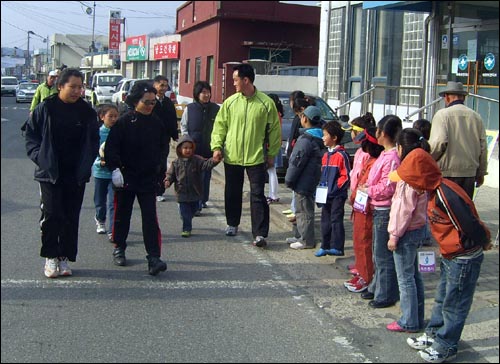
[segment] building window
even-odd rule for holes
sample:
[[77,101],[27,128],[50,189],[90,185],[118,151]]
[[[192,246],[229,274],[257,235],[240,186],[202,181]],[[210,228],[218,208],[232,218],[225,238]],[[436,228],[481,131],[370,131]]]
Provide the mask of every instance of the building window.
[[195,60],[195,82],[199,81],[201,77],[201,57],[197,57]]
[[208,56],[207,59],[207,82],[211,85],[213,85],[214,77],[214,56]]
[[344,41],[343,40],[344,30],[345,8],[331,9],[331,19],[329,33],[329,41],[327,47],[327,68],[326,73],[327,87],[327,91],[330,97],[339,99],[339,91],[342,62],[342,53]]
[[189,84],[190,82],[191,77],[190,76],[190,59],[186,59],[186,64],[185,79],[185,83]]
[[249,59],[260,59],[272,62],[270,63],[287,65],[291,64],[291,50],[281,46],[277,45],[275,47],[265,48],[255,48],[253,47],[249,49]]

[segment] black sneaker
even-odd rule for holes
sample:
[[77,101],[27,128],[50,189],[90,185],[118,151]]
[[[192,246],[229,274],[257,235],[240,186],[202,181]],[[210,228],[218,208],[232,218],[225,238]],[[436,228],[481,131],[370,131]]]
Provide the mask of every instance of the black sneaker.
[[113,252],[113,261],[115,265],[121,266],[125,266],[126,264],[125,250],[123,248],[117,247],[119,248],[115,248]]
[[151,257],[149,258],[148,259],[148,268],[149,274],[154,276],[163,271],[166,271],[168,265],[164,262],[158,257]]
[[252,244],[257,247],[263,247],[267,246],[267,243],[264,237],[260,236],[257,236],[255,240],[254,240]]
[[372,300],[374,297],[374,293],[368,291],[364,291],[366,292],[361,293],[361,298],[363,299],[367,299]]

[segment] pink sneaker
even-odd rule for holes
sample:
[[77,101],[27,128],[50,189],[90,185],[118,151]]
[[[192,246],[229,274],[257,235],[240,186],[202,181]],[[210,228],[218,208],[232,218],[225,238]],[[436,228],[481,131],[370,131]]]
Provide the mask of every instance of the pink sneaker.
[[412,333],[417,332],[419,331],[413,330],[407,330],[401,327],[397,322],[398,321],[394,321],[386,326],[386,327],[389,331],[398,332],[405,332]]
[[359,275],[359,271],[355,268],[353,268],[349,270],[350,273],[354,276],[355,276]]

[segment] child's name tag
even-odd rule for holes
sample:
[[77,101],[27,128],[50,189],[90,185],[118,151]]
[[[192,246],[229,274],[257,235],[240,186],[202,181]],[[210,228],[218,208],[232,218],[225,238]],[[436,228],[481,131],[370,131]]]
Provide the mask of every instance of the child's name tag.
[[354,210],[355,210],[359,212],[366,213],[367,209],[368,201],[368,194],[362,191],[358,190],[356,192],[356,197],[354,201],[353,206]]
[[328,191],[328,187],[326,186],[319,186],[316,188],[316,192],[315,201],[316,203],[325,204],[326,204],[327,200]]
[[435,272],[436,268],[435,256],[435,252],[433,251],[420,251],[418,252],[419,272],[423,273],[428,272]]

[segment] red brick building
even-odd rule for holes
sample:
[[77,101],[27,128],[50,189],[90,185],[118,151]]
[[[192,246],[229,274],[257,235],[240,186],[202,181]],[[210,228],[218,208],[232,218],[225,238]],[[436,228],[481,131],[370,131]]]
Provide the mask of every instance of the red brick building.
[[192,97],[193,86],[197,80],[207,80],[212,86],[212,101],[220,103],[234,92],[231,63],[252,59],[272,60],[272,64],[284,66],[318,66],[320,7],[287,4],[271,1],[188,1],[177,9],[176,32],[181,35],[181,52],[180,59],[179,92],[181,96]]

